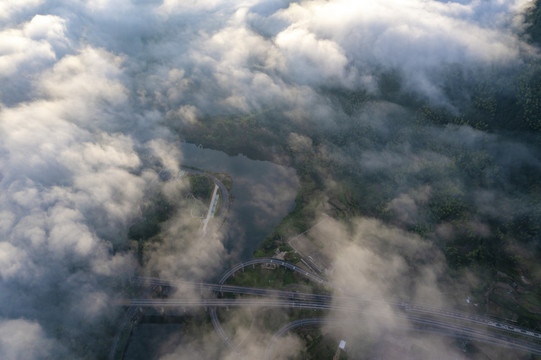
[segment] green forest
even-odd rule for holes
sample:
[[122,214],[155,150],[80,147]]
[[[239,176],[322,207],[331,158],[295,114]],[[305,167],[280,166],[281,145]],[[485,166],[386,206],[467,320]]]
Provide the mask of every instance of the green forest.
[[[347,223],[349,219],[359,216],[373,217],[418,235],[434,243],[445,256],[451,276],[472,270],[486,280],[477,287],[478,294],[490,293],[500,305],[500,310],[513,313],[520,324],[541,330],[541,296],[538,286],[521,283],[519,294],[512,300],[497,297],[489,291],[504,278],[515,285],[523,276],[533,284],[541,284],[538,261],[541,256],[541,168],[538,163],[541,150],[541,62],[534,56],[518,67],[473,68],[459,64],[448,64],[439,76],[443,84],[445,103],[439,104],[408,90],[400,72],[382,70],[377,76],[380,93],[376,95],[362,90],[322,87],[317,90],[337,115],[332,126],[323,126],[317,123],[276,121],[283,116],[283,109],[269,108],[256,113],[204,117],[195,124],[175,125],[180,135],[189,141],[232,154],[242,153],[253,159],[268,160],[295,168],[301,182],[295,208],[264,241],[256,256],[269,256],[291,236],[303,232],[312,225],[318,212],[326,205],[328,214]],[[528,24],[523,35],[533,47],[539,47],[541,30],[540,15],[541,1],[526,16]],[[497,144],[516,145],[516,152],[524,151],[519,144],[525,144],[537,152],[524,155],[524,161],[514,162]],[[399,216],[395,205],[405,198],[415,201],[414,214]],[[452,235],[443,236],[437,231],[444,226],[452,230]],[[297,137],[303,139],[303,147],[293,143]],[[371,167],[362,165],[364,161],[377,163]],[[382,126],[373,120],[379,116]],[[419,195],[424,189],[428,192],[426,196]]]

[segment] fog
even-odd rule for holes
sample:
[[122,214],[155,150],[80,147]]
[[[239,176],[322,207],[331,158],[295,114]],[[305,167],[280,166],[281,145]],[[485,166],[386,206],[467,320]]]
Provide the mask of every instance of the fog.
[[[511,223],[520,215],[540,219],[538,192],[522,169],[538,174],[541,168],[537,135],[486,130],[466,124],[424,124],[408,101],[436,107],[454,116],[471,107],[484,84],[489,83],[487,94],[521,91],[513,80],[528,65],[537,62],[540,50],[524,37],[524,14],[534,3],[526,0],[477,1],[383,0],[376,2],[345,0],[321,1],[249,0],[241,1],[121,0],[6,0],[0,4],[0,354],[7,359],[104,358],[108,352],[121,309],[111,306],[131,277],[139,272],[196,281],[214,275],[231,257],[224,245],[224,232],[217,232],[200,243],[181,194],[188,185],[182,181],[160,184],[157,168],[177,169],[184,157],[177,144],[185,128],[221,117],[260,114],[255,121],[280,133],[294,161],[279,152],[267,152],[272,160],[290,165],[318,156],[325,160],[316,170],[324,185],[323,198],[332,199],[342,172],[357,175],[361,212],[343,221],[334,220],[326,225],[327,254],[336,268],[331,280],[336,288],[347,287],[357,295],[369,293],[377,297],[403,297],[444,307],[458,303],[443,294],[453,290],[462,296],[480,280],[466,271],[453,281],[446,276],[447,257],[433,244],[469,234],[488,239],[497,234],[493,222]],[[141,215],[141,210],[160,186],[164,196],[179,203],[174,218],[161,227],[164,241],[149,248],[143,269],[130,249],[128,229]],[[343,333],[375,337],[409,326],[390,306],[366,310],[362,332],[342,313]],[[176,344],[165,358],[237,358],[207,332],[194,343]],[[473,205],[466,222],[434,221],[428,204],[439,196],[460,196]],[[503,250],[535,264],[536,241],[506,244]],[[339,92],[362,94],[370,100],[350,113],[340,103]],[[292,334],[283,340],[283,359],[302,350],[301,341]],[[443,340],[434,340],[428,354],[454,353],[458,350]],[[463,168],[459,152],[463,150],[477,158],[480,170]],[[265,342],[250,344],[244,357],[253,358],[267,347]],[[269,213],[266,189],[253,202]],[[538,282],[541,272],[533,264],[528,275]],[[324,200],[314,211],[332,214]],[[409,230],[428,227],[424,237]],[[375,202],[383,215],[375,219]],[[454,92],[448,89],[452,81],[459,83]],[[260,328],[262,338],[273,335]],[[238,333],[250,331],[239,325]]]

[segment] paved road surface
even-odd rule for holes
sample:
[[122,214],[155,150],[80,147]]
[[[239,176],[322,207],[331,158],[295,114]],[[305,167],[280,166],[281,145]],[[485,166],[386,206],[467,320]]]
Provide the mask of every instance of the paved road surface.
[[[375,301],[384,302],[401,310],[405,313],[408,319],[414,323],[432,327],[435,331],[449,335],[449,331],[454,331],[455,337],[472,337],[480,341],[500,341],[512,342],[509,337],[498,333],[503,332],[524,336],[537,341],[541,340],[541,334],[531,330],[511,325],[493,318],[476,315],[450,310],[436,308],[393,300],[389,301],[382,299],[361,299],[349,297],[334,297],[335,300],[343,300],[356,305],[344,306],[332,305],[332,296],[324,294],[312,294],[269,289],[252,288],[230,285],[224,285],[225,281],[236,272],[248,266],[258,264],[274,264],[286,267],[301,274],[318,283],[328,285],[326,280],[295,265],[281,260],[263,258],[252,260],[236,265],[222,276],[217,284],[178,282],[177,283],[217,292],[253,295],[274,298],[272,299],[240,299],[240,302],[235,299],[193,299],[190,304],[189,300],[180,306],[211,306],[211,319],[216,330],[226,344],[235,349],[234,345],[221,326],[216,313],[216,307],[231,306],[255,306],[303,308],[315,310],[331,310],[359,312],[359,305]],[[521,345],[523,350],[534,353],[541,352],[539,345],[522,341],[522,343],[513,345],[517,350]],[[156,285],[174,286],[175,281],[170,281],[151,278],[138,278],[141,281]],[[488,328],[481,330],[475,328],[480,326]],[[282,298],[289,299],[288,301],[273,299]]]

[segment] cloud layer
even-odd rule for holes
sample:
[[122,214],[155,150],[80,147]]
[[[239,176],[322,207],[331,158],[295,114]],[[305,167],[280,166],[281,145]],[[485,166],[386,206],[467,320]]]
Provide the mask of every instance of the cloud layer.
[[[84,358],[93,350],[99,356],[106,354],[112,337],[100,331],[111,328],[116,314],[109,304],[119,282],[132,275],[137,265],[128,249],[127,230],[154,188],[157,176],[148,159],[150,153],[168,168],[174,168],[182,156],[174,144],[175,137],[168,124],[196,124],[202,116],[254,113],[276,108],[280,115],[275,121],[304,128],[333,128],[346,115],[322,94],[330,87],[378,95],[381,91],[380,74],[395,73],[403,80],[403,91],[437,104],[450,105],[439,75],[455,63],[473,70],[495,66],[510,68],[520,65],[524,58],[535,56],[535,50],[520,39],[520,13],[532,2],[524,0],[470,1],[385,0],[374,2],[345,0],[296,2],[275,0],[209,1],[116,1],[8,0],[0,3],[0,235],[0,352],[9,359]],[[220,235],[204,246],[195,242],[175,243],[177,232],[192,234],[182,220],[166,224],[164,244],[151,253],[148,271],[159,269],[171,277],[188,272],[197,279],[217,269],[195,266],[192,260],[197,257],[218,263],[225,253]],[[433,153],[373,148],[355,160],[366,173],[406,163],[445,167],[448,160]],[[386,206],[400,224],[411,224],[424,217],[418,206],[426,200],[431,188],[421,187],[398,195]],[[340,266],[353,266],[355,259],[367,259],[376,268],[389,259],[375,257],[364,248],[345,249],[352,262],[339,260]],[[439,293],[432,293],[436,270],[420,270],[420,276],[432,285],[415,289],[414,297],[429,294],[440,302]],[[393,279],[406,266],[399,257],[392,257],[389,272],[380,276]],[[312,140],[303,135],[288,135],[297,149],[312,148]],[[390,130],[379,109],[374,127],[383,133]],[[377,227],[379,232],[391,231],[367,220],[357,225],[362,229]],[[478,202],[482,205],[494,194],[478,191]],[[472,129],[446,129],[457,136]],[[352,161],[338,154],[331,154],[338,161]],[[530,148],[509,143],[528,153]],[[364,275],[370,268],[354,269]],[[368,111],[357,121],[367,121]],[[527,163],[538,165],[533,155]]]

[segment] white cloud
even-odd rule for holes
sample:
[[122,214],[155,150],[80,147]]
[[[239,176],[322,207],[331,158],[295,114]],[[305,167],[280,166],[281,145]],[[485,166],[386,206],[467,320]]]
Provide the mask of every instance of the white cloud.
[[179,165],[182,159],[182,155],[178,147],[161,139],[154,139],[147,143],[148,147],[156,158],[160,161],[164,169],[168,169],[175,173],[180,170]]
[[157,9],[158,13],[165,15],[174,14],[180,12],[190,12],[194,11],[198,12],[203,11],[209,11],[216,10],[220,8],[236,8],[248,6],[257,3],[257,1],[247,1],[219,0],[164,0],[160,7]]
[[6,210],[4,210],[0,212],[0,233],[4,235],[8,233],[11,229],[13,225],[15,219],[15,215],[11,212]]
[[[404,81],[405,90],[413,91],[440,103],[445,103],[439,75],[446,65],[460,63],[474,68],[494,64],[519,64],[522,54],[532,50],[518,38],[514,21],[518,12],[529,3],[523,0],[492,2],[475,1],[467,2],[445,2],[418,0],[387,0],[376,2],[346,0],[324,1],[308,1],[288,3],[247,1],[243,2],[213,1],[193,3],[173,1],[163,1],[159,9],[166,14],[165,21],[195,21],[188,28],[177,28],[177,36],[151,45],[152,50],[182,70],[182,85],[175,85],[162,79],[168,67],[161,68],[148,78],[150,87],[143,94],[152,96],[174,116],[185,117],[183,112],[175,115],[176,110],[188,105],[207,112],[240,111],[259,111],[266,104],[283,108],[294,107],[292,118],[320,117],[320,110],[301,116],[302,108],[317,108],[322,102],[321,98],[306,93],[312,91],[306,86],[343,86],[349,88],[363,88],[375,94],[377,75],[384,71],[396,71]],[[180,46],[177,53],[167,46],[173,40]]]
[[0,58],[0,76],[6,76],[13,75],[23,64],[30,67],[39,65],[43,62],[50,62],[56,59],[56,55],[50,43],[41,40],[37,41],[26,37],[21,30],[14,29],[11,29],[0,32],[0,52],[2,55]]
[[348,61],[341,46],[335,42],[325,39],[318,38],[315,34],[310,32],[303,28],[291,27],[281,32],[274,41],[289,61],[287,67],[290,71],[297,82],[301,84],[322,83],[325,81],[327,85],[334,80],[342,80],[347,85],[346,77]]
[[12,278],[21,277],[26,277],[30,274],[27,273],[31,264],[30,260],[26,254],[23,250],[19,249],[7,242],[0,242],[0,280],[8,280]]
[[85,110],[86,105],[95,105],[94,101],[105,100],[110,103],[116,104],[126,100],[126,94],[125,89],[118,79],[121,74],[121,58],[103,50],[90,47],[85,47],[76,55],[66,56],[57,63],[52,70],[44,74],[40,82],[40,86],[48,97],[59,99],[69,99],[70,102],[77,101],[76,105],[82,109],[74,109],[75,105],[69,110]]
[[6,19],[19,12],[26,9],[35,7],[43,3],[43,0],[3,0],[0,4],[0,19]]
[[[72,55],[65,55],[51,67],[34,78],[32,84],[37,98],[0,109],[0,149],[3,166],[2,170],[0,208],[13,210],[2,214],[2,227],[6,234],[0,246],[0,290],[3,298],[17,297],[18,286],[33,286],[33,292],[28,294],[20,304],[3,303],[2,313],[15,318],[20,314],[33,313],[38,323],[52,321],[53,326],[65,326],[79,317],[90,316],[97,321],[110,310],[107,299],[111,293],[107,286],[98,285],[96,278],[103,276],[117,276],[131,272],[134,264],[131,256],[125,253],[113,254],[112,243],[125,246],[128,222],[136,215],[145,190],[147,180],[137,175],[141,164],[134,141],[129,135],[109,131],[113,127],[123,126],[117,112],[120,108],[125,109],[126,91],[120,80],[122,73],[121,58],[101,49],[86,45]],[[45,43],[56,38],[62,39],[64,21],[58,18],[36,17],[21,30],[14,30],[19,37],[29,42],[36,41]],[[14,339],[14,344],[1,343],[3,354],[13,354],[13,358],[39,358],[49,350],[54,350],[54,357],[59,355],[60,346],[27,355]],[[73,308],[80,299],[89,302],[84,308],[69,314],[67,319],[60,313],[54,318],[57,297],[62,299],[67,309]],[[73,349],[73,341],[66,338],[87,331],[90,327],[70,329],[70,334],[60,340]],[[31,305],[33,296],[44,298],[40,304],[42,311],[36,313]],[[78,277],[78,283],[72,287],[57,286],[73,276]],[[16,63],[22,69],[34,71],[23,62]]]
[[58,16],[50,15],[35,15],[29,23],[24,24],[23,31],[24,35],[34,40],[38,40],[45,39],[51,41],[58,41],[62,42],[66,40],[66,23],[64,19]]
[[45,333],[39,324],[26,320],[21,319],[17,320],[0,320],[0,352],[4,360],[17,360],[21,359],[30,360],[46,358],[50,357],[53,346],[56,345],[54,341],[46,337]]
[[[388,0],[375,2],[344,0],[331,1],[310,1],[294,4],[275,15],[291,24],[276,39],[279,45],[282,38],[293,38],[292,47],[298,46],[297,52],[302,54],[304,48],[313,65],[322,67],[321,75],[340,74],[345,85],[349,78],[347,65],[355,66],[360,74],[373,72],[377,67],[398,68],[409,82],[410,86],[429,96],[436,90],[429,74],[444,63],[505,63],[519,60],[520,50],[527,48],[516,36],[508,23],[513,17],[513,12],[525,1],[507,1],[496,7],[486,8],[483,2],[476,1],[466,4],[444,3],[432,1],[410,0],[406,1]],[[480,7],[491,13],[492,23],[477,20],[471,15],[478,12]],[[291,66],[301,71],[306,67],[306,62],[299,59],[297,65],[294,60],[290,61]],[[313,72],[312,79],[318,76]],[[321,39],[317,44],[314,39]]]
[[[516,36],[516,12],[531,2],[526,0],[472,1],[381,0],[376,2],[347,0],[290,2],[282,1],[179,1],[129,1],[93,0],[88,2],[24,0],[0,1],[0,77],[3,81],[0,90],[0,235],[0,299],[16,299],[21,287],[35,286],[35,293],[25,293],[25,300],[13,307],[8,301],[0,302],[1,312],[14,319],[31,313],[36,320],[8,320],[0,322],[0,353],[9,358],[37,358],[60,346],[47,340],[48,322],[62,323],[72,331],[86,331],[63,323],[65,316],[51,303],[42,304],[46,310],[34,309],[34,296],[50,300],[52,288],[76,320],[106,312],[109,289],[99,281],[104,277],[128,274],[135,264],[130,254],[111,251],[116,246],[126,248],[126,228],[139,212],[148,184],[157,178],[155,172],[145,170],[139,151],[150,151],[165,167],[175,169],[183,155],[168,140],[171,134],[161,124],[166,114],[168,121],[196,122],[199,116],[280,109],[284,117],[275,121],[332,124],[338,116],[331,102],[319,95],[322,84],[351,88],[361,87],[376,93],[378,72],[397,70],[406,81],[405,86],[431,98],[443,97],[440,84],[434,76],[446,64],[458,63],[467,66],[520,63],[521,55],[531,50]],[[196,236],[197,228],[181,210],[181,215],[163,226],[164,242],[151,253],[149,267],[165,275],[201,278],[217,268],[228,255],[219,235],[204,243]],[[384,294],[391,290],[377,281],[394,282],[407,267],[400,253],[385,259],[377,250],[363,245],[366,239],[398,237],[419,250],[419,241],[373,221],[359,221],[357,243],[334,255],[346,260],[337,267],[336,274],[354,274],[360,288]],[[437,154],[403,148],[383,151],[369,149],[356,159],[364,171],[383,171],[404,165],[415,172],[428,166],[447,166],[449,159]],[[414,222],[423,199],[411,192],[405,192],[387,204],[405,224]],[[435,279],[438,268],[421,270],[422,283],[414,291],[440,302]],[[379,132],[391,131],[381,119],[393,115],[389,103],[379,103],[384,110],[367,113],[365,121],[378,127]],[[313,141],[300,133],[289,136],[290,144],[296,151],[308,151]],[[183,184],[166,184],[163,192],[174,198]],[[493,195],[480,194],[478,201],[488,204]],[[264,196],[253,198],[261,207],[266,203]],[[36,343],[43,352],[35,353]],[[73,341],[60,338],[66,345]]]

